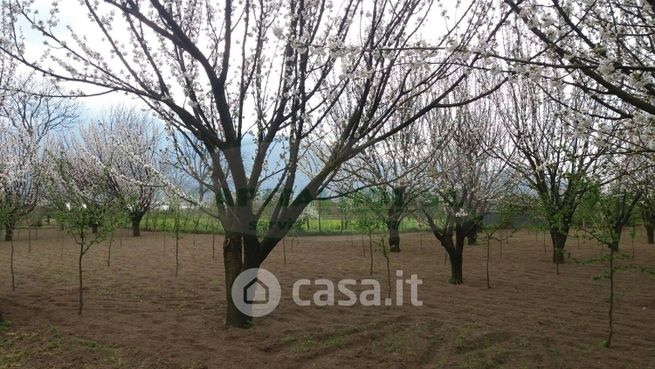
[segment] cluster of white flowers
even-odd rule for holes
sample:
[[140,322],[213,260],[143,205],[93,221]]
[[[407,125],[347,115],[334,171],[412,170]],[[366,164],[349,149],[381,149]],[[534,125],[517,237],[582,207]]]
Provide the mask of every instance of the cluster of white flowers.
[[456,212],[455,217],[460,218],[464,218],[468,216],[468,212],[465,209],[461,208]]

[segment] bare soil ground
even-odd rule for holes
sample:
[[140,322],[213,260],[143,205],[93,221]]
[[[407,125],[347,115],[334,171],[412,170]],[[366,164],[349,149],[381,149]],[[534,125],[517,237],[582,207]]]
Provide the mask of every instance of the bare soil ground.
[[[0,242],[0,309],[8,322],[0,327],[0,368],[335,368],[655,368],[655,278],[637,271],[621,271],[617,277],[614,345],[610,350],[601,346],[607,331],[608,281],[591,278],[606,271],[607,264],[580,265],[568,260],[557,277],[549,250],[544,252],[542,237],[526,231],[515,234],[501,252],[497,242],[492,243],[491,258],[492,289],[487,289],[485,281],[485,246],[470,246],[465,250],[464,285],[456,286],[447,283],[451,267],[444,263],[444,251],[430,234],[403,234],[401,253],[391,255],[391,269],[403,269],[405,276],[415,273],[425,282],[418,289],[422,307],[410,306],[408,292],[403,307],[299,307],[291,299],[291,286],[297,278],[360,279],[369,277],[369,258],[364,256],[359,237],[340,236],[303,238],[292,248],[287,240],[287,264],[283,264],[283,247],[278,247],[263,266],[277,275],[283,288],[281,305],[270,315],[256,320],[253,328],[245,330],[223,328],[225,305],[221,237],[216,238],[216,258],[212,260],[211,235],[198,235],[193,247],[193,235],[185,235],[181,245],[179,277],[175,277],[173,239],[167,239],[164,250],[162,234],[148,233],[138,239],[127,237],[114,245],[111,268],[106,265],[107,246],[103,244],[90,251],[85,260],[85,309],[82,318],[77,315],[76,245],[55,230],[41,231],[29,254],[24,230],[15,244],[17,289],[12,293],[9,275],[9,243]],[[655,268],[655,245],[646,245],[641,234],[635,245],[635,263]],[[575,258],[598,256],[604,250],[590,241],[580,244],[574,239],[566,246]],[[375,252],[374,276],[385,285],[386,273],[383,256]],[[629,238],[622,245],[625,252],[633,253]]]

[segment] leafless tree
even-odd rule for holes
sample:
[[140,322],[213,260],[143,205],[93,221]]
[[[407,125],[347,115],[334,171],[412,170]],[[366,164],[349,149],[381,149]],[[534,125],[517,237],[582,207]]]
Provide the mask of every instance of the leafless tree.
[[33,77],[19,77],[14,81],[14,85],[4,100],[4,102],[0,107],[0,119],[6,120],[8,125],[32,138],[35,145],[40,145],[42,140],[51,132],[61,131],[72,126],[77,120],[80,113],[78,105],[69,99],[57,97],[57,91],[54,85],[50,85],[46,81],[37,80]]

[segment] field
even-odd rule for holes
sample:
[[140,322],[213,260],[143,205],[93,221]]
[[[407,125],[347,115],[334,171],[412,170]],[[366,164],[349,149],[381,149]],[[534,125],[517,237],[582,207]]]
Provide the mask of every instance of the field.
[[[262,266],[277,275],[283,287],[282,304],[270,315],[256,320],[250,330],[224,329],[223,320],[225,301],[220,235],[216,239],[216,259],[212,259],[212,235],[202,235],[185,235],[180,243],[180,276],[174,277],[175,266],[173,241],[159,233],[147,233],[138,239],[125,236],[113,246],[111,268],[106,265],[107,245],[100,245],[87,254],[85,268],[85,308],[83,316],[77,316],[77,247],[56,230],[40,231],[29,253],[24,231],[16,242],[16,291],[12,293],[9,275],[9,243],[0,242],[0,309],[7,321],[0,329],[0,368],[263,368],[526,368],[655,368],[655,278],[633,270],[617,273],[614,344],[610,350],[601,346],[607,331],[608,280],[593,280],[605,270],[606,264],[580,265],[567,260],[558,277],[548,249],[545,254],[541,237],[525,230],[515,234],[501,250],[497,242],[491,245],[491,290],[485,286],[485,246],[470,246],[465,250],[464,285],[456,286],[447,283],[450,266],[444,263],[444,251],[430,234],[403,234],[402,253],[391,255],[391,268],[417,274],[424,282],[418,289],[423,306],[382,307],[296,306],[289,295],[294,281],[299,278],[360,279],[369,277],[369,254],[364,257],[359,236],[302,237],[293,248],[287,240],[285,265],[281,244]],[[635,261],[644,266],[655,267],[655,248],[639,237],[634,245]],[[574,239],[566,246],[575,258],[597,256],[604,250],[589,241],[579,242]],[[385,262],[379,251],[374,254],[374,277],[386,285]],[[633,250],[629,238],[624,240],[623,249],[630,254]]]
[[[312,218],[300,223],[298,227],[293,229],[297,235],[324,235],[361,232],[355,225],[353,221],[342,231],[342,221],[335,217],[325,217],[320,220],[320,225],[318,218]],[[222,233],[223,229],[217,219],[198,211],[186,211],[181,213],[178,226],[181,232],[194,233],[203,233],[210,234],[213,232]],[[141,221],[141,230],[158,232],[162,231],[173,232],[175,227],[174,220],[171,214],[159,211],[152,214],[148,213]],[[400,231],[419,231],[419,225],[415,219],[408,218],[404,218],[401,222],[399,227]],[[427,225],[423,225],[423,230],[427,229]],[[123,226],[128,227],[127,223]]]

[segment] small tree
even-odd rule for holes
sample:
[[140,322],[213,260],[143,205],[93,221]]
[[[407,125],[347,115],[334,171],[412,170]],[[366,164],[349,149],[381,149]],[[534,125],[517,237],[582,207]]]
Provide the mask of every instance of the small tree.
[[[179,273],[179,242],[182,238],[181,234],[183,225],[182,224],[182,213],[181,208],[178,203],[175,203],[171,206],[170,210],[172,214],[173,222],[173,233],[175,241],[175,276],[177,277]],[[188,217],[188,211],[187,214]]]
[[629,268],[635,268],[647,271],[647,269],[631,265],[617,267],[615,261],[616,254],[623,259],[631,259],[631,255],[620,252],[619,247],[621,237],[624,227],[628,225],[633,211],[641,196],[640,188],[635,188],[634,183],[621,181],[602,187],[596,184],[585,197],[584,205],[581,209],[587,216],[591,224],[583,230],[602,245],[606,246],[609,252],[597,258],[581,261],[585,263],[600,261],[608,261],[608,272],[594,279],[608,279],[609,283],[608,338],[604,343],[605,347],[611,347],[613,332],[614,294],[615,280],[614,276],[616,271]]
[[[385,259],[386,270],[387,274],[387,280],[388,284],[387,288],[387,301],[391,301],[391,293],[392,289],[390,261],[390,250],[386,243],[383,235],[380,235],[378,241],[376,242],[378,249]],[[390,308],[390,305],[387,305],[387,308]]]
[[105,221],[105,228],[109,230],[107,256],[107,267],[111,267],[112,246],[114,241],[115,231],[121,227],[121,225],[125,223],[127,217],[124,211],[119,211],[122,209],[115,209],[116,211],[112,215],[114,216],[107,217]]
[[373,252],[374,246],[373,237],[373,233],[382,227],[384,223],[380,219],[380,215],[376,213],[374,209],[380,211],[383,207],[380,202],[380,194],[374,190],[370,189],[360,191],[352,195],[354,207],[359,210],[354,211],[354,218],[356,226],[366,234],[368,238],[370,265],[370,274],[373,275]]
[[[86,205],[82,196],[71,195],[66,197],[69,201],[65,203],[58,201],[58,209],[55,213],[55,217],[60,223],[64,225],[66,231],[79,246],[78,263],[79,299],[78,314],[82,315],[83,307],[83,258],[92,247],[101,243],[113,232],[112,226],[118,224],[114,219],[118,212],[114,209],[107,207],[90,207]],[[97,225],[98,229],[97,233],[90,232],[89,228],[91,224]]]
[[511,233],[506,233],[498,232],[509,226],[513,230],[514,228],[513,221],[518,209],[514,196],[505,196],[496,204],[495,208],[499,216],[496,222],[492,224],[484,224],[481,220],[478,227],[479,232],[482,233],[486,243],[486,280],[487,288],[491,288],[490,279],[490,246],[491,240],[496,240],[500,242],[502,247],[502,242],[507,240],[510,237]]
[[121,205],[119,200],[111,196],[106,179],[106,168],[91,156],[85,154],[82,148],[73,142],[68,146],[60,146],[58,151],[48,151],[48,157],[46,162],[48,198],[55,209],[55,217],[65,230],[79,246],[78,263],[79,289],[79,301],[78,314],[82,314],[83,308],[83,258],[92,247],[101,243],[113,232],[120,223]]

